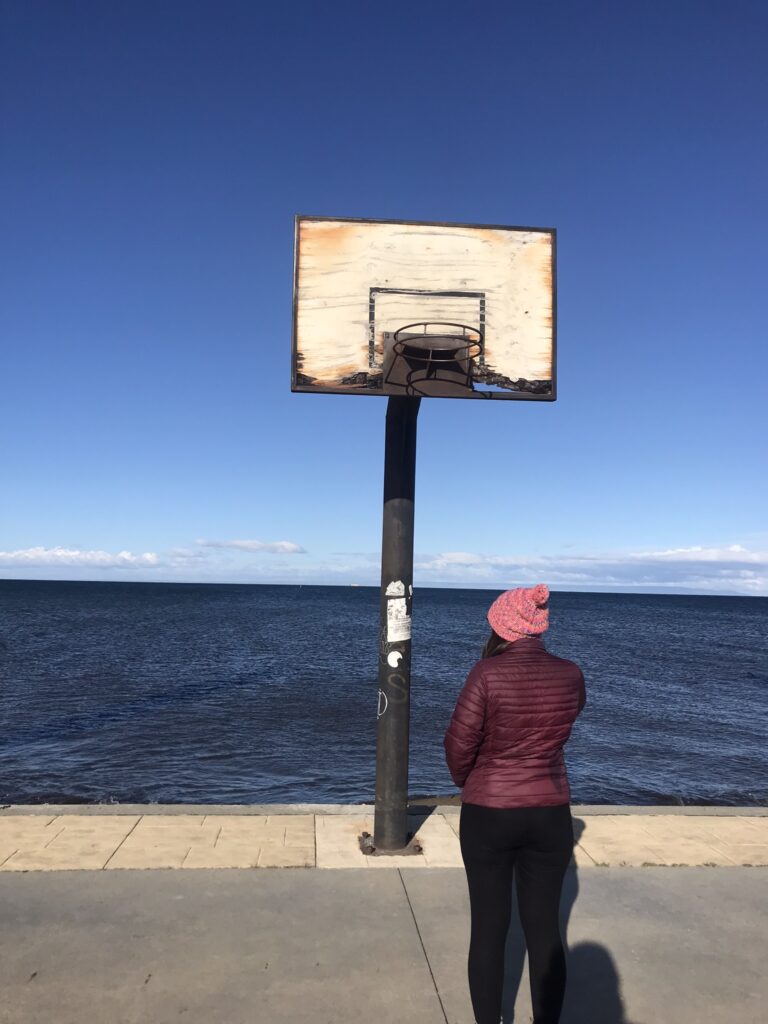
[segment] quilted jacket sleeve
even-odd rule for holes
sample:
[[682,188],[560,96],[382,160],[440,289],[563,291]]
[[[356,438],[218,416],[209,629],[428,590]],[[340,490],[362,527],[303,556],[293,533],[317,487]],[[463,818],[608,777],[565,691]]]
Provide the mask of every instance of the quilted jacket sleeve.
[[580,714],[586,703],[586,693],[585,682],[584,678],[583,673],[580,673],[579,705],[578,710]]
[[444,745],[446,761],[452,779],[457,788],[462,788],[474,764],[484,734],[487,694],[485,679],[479,662],[470,672],[460,693],[448,728],[444,736]]

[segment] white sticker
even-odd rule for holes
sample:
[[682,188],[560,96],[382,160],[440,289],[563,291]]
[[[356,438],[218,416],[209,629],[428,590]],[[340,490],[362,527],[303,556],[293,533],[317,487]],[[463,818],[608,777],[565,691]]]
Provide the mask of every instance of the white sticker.
[[397,668],[399,664],[403,657],[402,652],[398,651],[393,651],[388,654],[387,661],[390,667]]
[[405,595],[405,587],[402,581],[397,580],[390,583],[387,587],[385,593],[387,597],[393,596],[396,597]]
[[387,605],[387,641],[391,643],[411,639],[411,619],[407,612],[405,597],[389,598]]

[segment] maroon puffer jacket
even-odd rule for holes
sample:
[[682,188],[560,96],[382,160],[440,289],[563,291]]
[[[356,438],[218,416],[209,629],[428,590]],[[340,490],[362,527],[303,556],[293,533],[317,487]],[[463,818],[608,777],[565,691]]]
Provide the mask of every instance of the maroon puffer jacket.
[[462,791],[462,801],[494,807],[553,806],[570,803],[570,790],[563,752],[574,722],[587,701],[583,674],[576,664],[548,653],[539,637],[525,637],[513,643],[502,653],[480,661],[472,668],[460,693],[444,741],[446,760],[453,781]]

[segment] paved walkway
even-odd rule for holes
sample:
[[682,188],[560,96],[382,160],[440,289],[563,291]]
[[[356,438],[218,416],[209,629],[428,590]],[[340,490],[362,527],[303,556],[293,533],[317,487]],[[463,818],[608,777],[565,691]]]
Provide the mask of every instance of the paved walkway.
[[[200,850],[217,851],[211,819],[245,818],[243,829],[252,828],[251,814],[170,815],[167,809],[105,815],[91,811],[21,814],[17,808],[2,813],[5,842],[15,835],[0,878],[0,1024],[411,1024],[473,1024],[466,971],[469,936],[469,905],[464,868],[433,866],[427,827],[422,867],[392,865],[393,858],[368,859],[364,867],[332,870],[108,870],[117,855],[146,826],[142,845],[127,848],[138,864],[183,863]],[[765,940],[768,915],[768,871],[731,864],[726,871],[707,867],[597,867],[612,843],[615,864],[661,845],[674,859],[703,842],[708,863],[742,845],[765,848],[765,815],[695,814],[589,814],[573,809],[584,843],[566,874],[561,905],[561,929],[567,948],[568,984],[561,1024],[753,1024],[764,1021],[768,995]],[[365,822],[365,813],[331,815],[327,809],[320,813],[297,812],[293,832],[289,814],[260,815],[272,841],[258,849],[290,851],[292,839],[305,839],[313,820],[318,843],[315,863],[323,864],[323,838],[337,838],[338,857],[355,854],[355,835]],[[515,896],[505,955],[504,1022],[530,1024],[531,1014],[525,950]],[[82,868],[86,858],[100,870],[40,870],[8,867],[21,851],[23,835],[30,864],[34,851]],[[454,811],[435,816],[437,840],[458,823]],[[238,837],[234,830],[227,841],[232,856]],[[389,870],[369,870],[388,861]]]
[[[373,806],[268,805],[260,807],[65,806],[0,808],[0,992],[0,1024],[172,1024],[405,1024],[473,1024],[465,969],[469,937],[469,903],[458,841],[459,806],[409,807],[409,828],[416,832],[424,851],[417,856],[365,856],[358,836],[373,829]],[[563,1024],[759,1024],[768,1000],[764,927],[768,912],[768,851],[768,809],[572,807],[577,847],[564,883],[560,926],[568,951],[568,981]],[[531,1021],[525,948],[515,899],[505,958],[504,1024]],[[237,870],[280,866],[336,869],[295,871]]]
[[[72,870],[258,868],[442,868],[463,867],[459,843],[459,806],[411,807],[407,821],[423,849],[420,854],[373,856],[364,853],[359,842],[363,831],[374,833],[373,806],[287,805],[255,808],[114,806],[81,807],[71,806],[6,807],[0,813],[0,872]],[[768,809],[572,807],[576,843],[573,860],[576,868],[666,866],[768,867]]]

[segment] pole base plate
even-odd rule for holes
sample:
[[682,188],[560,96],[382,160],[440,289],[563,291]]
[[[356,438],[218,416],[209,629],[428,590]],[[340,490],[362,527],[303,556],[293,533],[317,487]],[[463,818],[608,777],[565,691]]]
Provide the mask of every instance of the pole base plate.
[[358,838],[360,848],[363,853],[370,856],[399,856],[420,855],[423,851],[421,844],[415,837],[415,833],[411,832],[407,832],[407,843],[405,847],[391,850],[380,849],[374,845],[373,838],[370,833],[364,831]]

